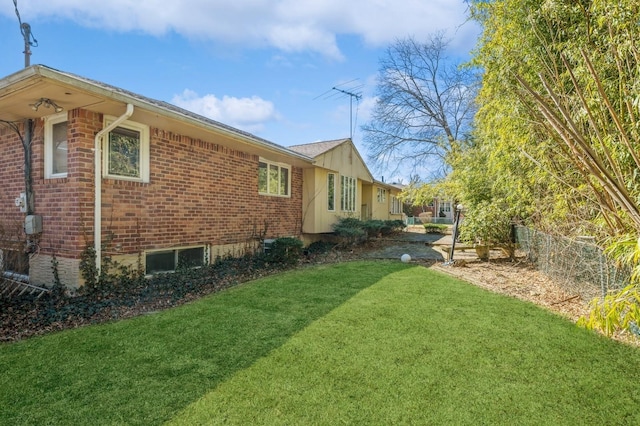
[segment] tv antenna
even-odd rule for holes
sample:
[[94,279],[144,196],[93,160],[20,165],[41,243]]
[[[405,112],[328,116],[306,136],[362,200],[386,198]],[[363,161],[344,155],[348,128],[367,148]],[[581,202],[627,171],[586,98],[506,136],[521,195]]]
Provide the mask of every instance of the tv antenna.
[[336,87],[333,87],[332,90],[334,90],[344,94],[345,95],[350,97],[350,139],[353,140],[353,101],[354,97],[358,102],[360,100],[362,96],[361,94],[348,91],[340,89]]
[[19,22],[21,31],[24,41],[24,60],[25,68],[30,67],[31,46],[36,47],[38,46],[38,43],[31,31],[31,26],[27,23],[22,23],[20,15],[18,9],[17,0],[13,0],[15,8],[15,12]]
[[340,88],[340,86],[344,86],[357,80],[358,79],[354,79],[345,83],[340,84],[325,92],[317,97],[316,99],[324,96],[326,100],[334,96],[332,95],[337,95],[341,97],[349,96],[350,100],[350,139],[353,140],[354,119],[353,118],[353,100],[359,101],[362,97],[362,93],[357,90],[361,89],[365,85],[360,85],[352,87],[347,90]]

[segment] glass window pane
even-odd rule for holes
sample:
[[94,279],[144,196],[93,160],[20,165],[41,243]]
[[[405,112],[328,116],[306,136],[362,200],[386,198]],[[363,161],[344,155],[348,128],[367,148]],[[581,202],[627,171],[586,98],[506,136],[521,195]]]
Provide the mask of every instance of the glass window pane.
[[345,199],[346,201],[346,188],[345,177],[343,176],[341,176],[341,210],[345,210],[346,206]]
[[328,210],[333,211],[335,210],[335,174],[331,173],[329,174],[328,175],[328,184],[327,182],[328,190]]
[[204,264],[204,247],[198,247],[196,248],[184,249],[178,251],[178,268],[188,268],[200,266]]
[[355,183],[355,179],[351,177],[346,177],[347,185],[347,190],[346,211],[355,211],[356,189]]
[[140,178],[140,133],[132,130],[118,127],[111,132],[109,136],[108,155],[108,174],[119,176]]
[[351,209],[351,196],[352,190],[351,181],[349,177],[347,177],[346,179],[345,177],[346,185],[346,192],[345,209],[348,211],[352,210]]
[[174,271],[176,266],[175,263],[175,251],[171,251],[159,252],[148,253],[146,256],[146,274],[151,274],[161,272],[165,272]]
[[66,120],[65,122],[57,123],[52,126],[52,168],[51,172],[54,174],[58,174],[67,173],[67,131],[68,123]]
[[288,187],[289,179],[289,170],[286,168],[282,167],[281,169],[280,167],[280,191],[279,195],[288,195],[289,193]]
[[267,180],[267,164],[259,161],[258,180],[259,192],[262,193],[267,193],[268,191]]
[[275,165],[270,165],[269,169],[268,192],[271,194],[278,194],[279,174],[279,167]]

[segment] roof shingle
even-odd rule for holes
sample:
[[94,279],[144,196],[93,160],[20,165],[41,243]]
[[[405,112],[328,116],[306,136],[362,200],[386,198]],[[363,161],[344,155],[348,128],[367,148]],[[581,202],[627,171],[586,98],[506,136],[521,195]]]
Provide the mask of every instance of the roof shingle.
[[336,140],[324,141],[313,143],[290,146],[288,148],[293,151],[306,156],[313,158],[325,153],[336,147],[349,140],[348,138],[344,139],[340,139]]

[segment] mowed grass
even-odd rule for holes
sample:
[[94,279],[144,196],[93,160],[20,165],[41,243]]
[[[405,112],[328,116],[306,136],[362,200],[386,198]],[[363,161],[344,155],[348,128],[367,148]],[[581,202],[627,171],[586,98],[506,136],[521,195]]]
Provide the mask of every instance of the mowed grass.
[[79,329],[13,344],[0,344],[0,424],[267,424],[640,424],[640,350],[599,337],[531,304],[494,294],[428,269],[392,262],[355,262],[288,272],[247,284],[179,308],[131,320]]

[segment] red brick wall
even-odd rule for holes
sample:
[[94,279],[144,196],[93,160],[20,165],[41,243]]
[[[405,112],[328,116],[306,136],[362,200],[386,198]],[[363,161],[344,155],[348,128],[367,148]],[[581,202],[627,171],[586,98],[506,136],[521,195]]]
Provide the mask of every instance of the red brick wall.
[[79,258],[81,253],[93,239],[93,187],[94,135],[102,125],[102,115],[84,110],[71,110],[68,115],[69,124],[68,143],[68,178],[44,179],[44,164],[43,123],[39,122],[38,138],[34,142],[34,173],[35,207],[36,213],[43,216],[43,232],[41,246],[45,253],[68,258]]
[[156,129],[151,129],[150,158],[150,183],[138,183],[109,179],[103,182],[103,228],[112,238],[109,251],[115,254],[133,253],[146,249],[203,244],[221,245],[248,242],[266,229],[266,239],[281,236],[300,235],[301,203],[302,170],[294,168],[292,172],[292,198],[264,196],[258,195],[258,156],[211,142],[197,140]]
[[[221,245],[247,242],[266,231],[265,237],[299,236],[301,227],[302,201],[302,169],[291,168],[291,198],[258,195],[258,156],[233,148],[233,141],[227,140],[202,141],[152,128],[150,132],[150,183],[140,183],[109,179],[103,180],[102,191],[103,242],[109,242],[104,254],[130,254],[151,249],[202,244]],[[33,176],[35,196],[35,213],[43,216],[43,232],[39,247],[42,253],[77,260],[87,244],[93,242],[94,135],[102,128],[102,115],[83,110],[69,111],[68,178],[44,179],[43,120],[37,120],[33,143]],[[24,189],[23,158],[22,146],[15,132],[0,126],[0,224],[23,224],[24,216],[14,204],[14,200]]]
[[[0,248],[7,247],[7,240],[14,242],[23,240],[23,228],[24,215],[15,204],[14,200],[18,197],[21,192],[25,192],[24,169],[24,153],[22,144],[18,135],[14,130],[3,124],[0,124],[0,238],[4,243]],[[22,125],[19,125],[20,134],[24,134]]]

